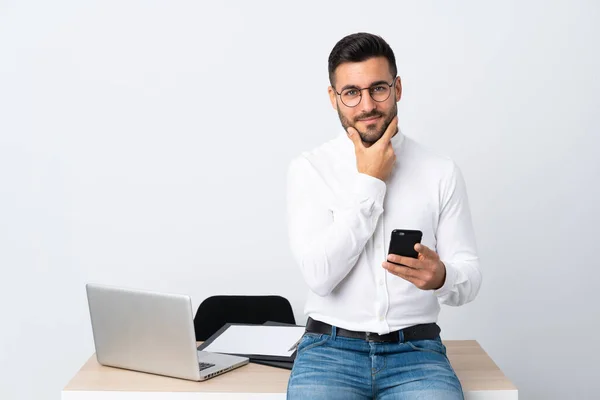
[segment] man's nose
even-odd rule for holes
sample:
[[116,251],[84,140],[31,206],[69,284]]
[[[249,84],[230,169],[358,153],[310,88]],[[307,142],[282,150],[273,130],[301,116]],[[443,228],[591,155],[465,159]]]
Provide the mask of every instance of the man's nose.
[[368,89],[364,89],[362,93],[360,105],[361,107],[361,111],[366,112],[364,113],[373,111],[376,107],[376,103],[372,98],[370,94]]

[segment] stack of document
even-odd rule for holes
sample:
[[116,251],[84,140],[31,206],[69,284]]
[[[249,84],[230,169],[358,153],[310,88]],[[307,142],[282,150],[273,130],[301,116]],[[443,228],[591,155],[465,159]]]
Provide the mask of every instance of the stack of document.
[[236,355],[248,357],[252,362],[284,368],[291,369],[296,355],[296,346],[304,333],[306,327],[273,323],[261,325],[237,324],[230,323],[225,325],[197,348],[201,350],[211,352]]

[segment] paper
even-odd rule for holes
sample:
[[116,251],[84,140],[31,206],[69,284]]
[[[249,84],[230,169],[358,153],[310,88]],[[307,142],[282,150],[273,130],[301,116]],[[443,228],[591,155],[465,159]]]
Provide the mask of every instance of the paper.
[[305,331],[305,327],[285,326],[265,326],[231,325],[211,343],[206,347],[201,350],[206,351],[220,353],[252,355],[263,355],[289,357],[294,353],[295,349],[289,350],[302,336]]

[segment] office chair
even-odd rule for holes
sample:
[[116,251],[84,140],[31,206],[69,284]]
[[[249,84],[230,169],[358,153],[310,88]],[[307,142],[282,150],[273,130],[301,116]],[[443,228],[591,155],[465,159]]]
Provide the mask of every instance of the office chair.
[[195,333],[197,341],[204,341],[207,339],[227,323],[262,324],[267,321],[271,321],[292,324],[296,324],[291,305],[288,300],[283,297],[276,295],[255,296],[247,295],[217,295],[205,299],[198,307],[194,320]]

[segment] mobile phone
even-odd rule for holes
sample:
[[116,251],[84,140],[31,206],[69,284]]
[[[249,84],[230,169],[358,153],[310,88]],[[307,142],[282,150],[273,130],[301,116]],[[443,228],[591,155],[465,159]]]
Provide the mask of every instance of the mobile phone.
[[403,256],[405,257],[418,258],[418,252],[413,248],[416,244],[421,242],[422,238],[422,232],[419,230],[396,229],[392,231],[391,236],[389,250],[388,254],[393,254]]

